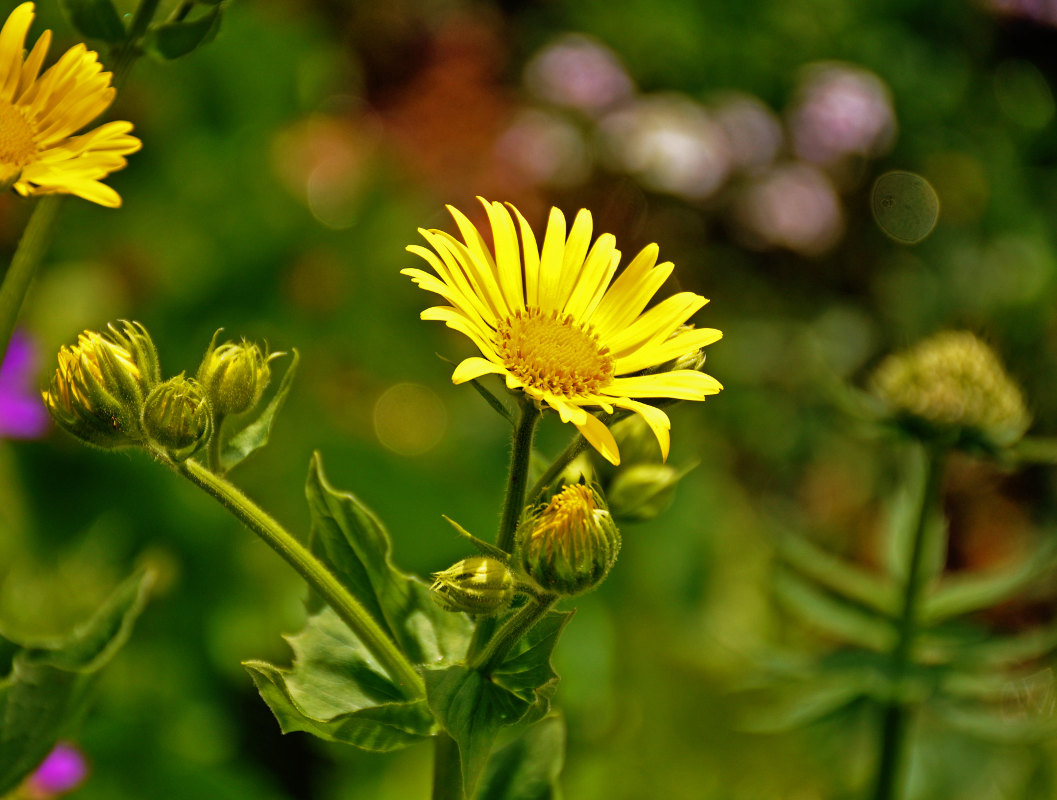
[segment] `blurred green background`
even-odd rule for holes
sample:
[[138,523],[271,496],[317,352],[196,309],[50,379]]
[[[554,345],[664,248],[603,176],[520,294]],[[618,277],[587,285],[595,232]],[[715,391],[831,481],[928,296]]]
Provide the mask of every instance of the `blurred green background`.
[[[741,691],[776,641],[823,653],[831,644],[788,621],[769,597],[771,515],[794,520],[830,549],[871,563],[899,459],[840,420],[819,389],[832,375],[858,383],[882,355],[943,327],[971,328],[994,345],[1026,392],[1040,435],[1056,433],[1057,132],[1053,89],[1057,68],[1057,13],[1029,0],[846,3],[840,0],[458,2],[454,0],[230,0],[216,41],[172,63],[138,62],[111,114],[133,121],[145,147],[110,182],[125,199],[120,211],[67,200],[43,273],[24,308],[23,327],[38,343],[42,385],[60,345],[117,317],[141,320],[155,336],[166,375],[194,371],[215,329],[303,355],[296,387],[268,445],[233,477],[294,531],[308,526],[302,488],[311,451],[321,449],[331,482],[364,498],[391,526],[401,565],[424,576],[466,554],[441,513],[488,537],[497,519],[508,447],[505,426],[470,389],[451,386],[449,362],[471,354],[464,338],[416,316],[432,300],[400,275],[419,226],[452,228],[444,203],[478,215],[474,195],[515,202],[539,228],[550,205],[594,211],[597,230],[613,232],[626,259],[651,241],[678,267],[666,291],[685,288],[713,299],[696,320],[726,333],[708,352],[707,370],[726,385],[720,396],[673,411],[673,464],[698,463],[665,516],[625,528],[622,558],[604,586],[583,598],[557,658],[570,741],[564,783],[568,798],[813,798],[853,797],[871,771],[876,720],[869,709],[791,733],[755,734],[748,720],[769,710]],[[26,636],[61,633],[85,617],[135,564],[157,568],[161,582],[127,647],[105,673],[95,710],[73,731],[93,770],[76,798],[411,798],[428,796],[429,748],[381,756],[325,745],[301,733],[283,737],[239,661],[289,657],[279,633],[296,631],[302,619],[300,579],[208,499],[141,456],[94,452],[54,429],[37,441],[0,441],[0,620]],[[978,569],[1017,558],[1053,524],[1057,484],[1043,468],[1006,475],[968,460],[952,465],[946,504],[953,521],[949,570]],[[923,716],[915,732],[912,777],[916,798],[1052,797],[1054,748],[977,744]],[[933,187],[942,208],[934,230],[912,194],[893,194],[899,216],[885,218],[873,182],[891,170],[919,174]],[[1014,631],[1053,617],[1053,596],[1044,592],[979,623]],[[12,253],[29,207],[11,193],[0,199],[0,252]],[[54,29],[54,55],[77,40],[53,0],[39,0],[34,31]],[[549,419],[539,448],[554,455],[570,432]],[[1057,690],[1044,663],[1037,705],[1052,712]]]

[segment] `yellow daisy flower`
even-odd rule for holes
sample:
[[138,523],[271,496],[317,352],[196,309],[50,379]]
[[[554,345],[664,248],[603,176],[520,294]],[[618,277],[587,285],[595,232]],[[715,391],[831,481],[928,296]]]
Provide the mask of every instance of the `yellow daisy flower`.
[[96,53],[78,43],[40,76],[40,70],[51,41],[51,31],[43,32],[27,57],[24,52],[27,34],[34,17],[34,4],[26,1],[14,9],[0,31],[0,188],[12,187],[23,196],[59,193],[73,194],[106,207],[118,207],[122,203],[119,194],[99,181],[127,164],[125,156],[140,149],[141,141],[129,134],[133,126],[127,122],[109,122],[79,136],[72,135],[105,111],[115,96],[110,73],[103,72]]
[[482,199],[495,241],[494,257],[477,229],[464,214],[449,206],[464,241],[440,230],[419,230],[433,250],[413,244],[406,249],[428,261],[436,275],[415,268],[402,271],[423,289],[438,294],[450,304],[423,310],[422,319],[440,321],[470,338],[483,354],[463,360],[451,376],[456,385],[490,373],[504,375],[507,386],[553,408],[564,422],[571,422],[608,461],[619,464],[618,446],[608,428],[584,407],[597,407],[608,413],[619,407],[641,415],[656,436],[665,459],[668,453],[670,421],[665,412],[641,399],[703,400],[723,388],[715,378],[693,369],[645,372],[719,340],[720,330],[685,327],[684,322],[708,301],[695,293],[680,292],[643,311],[674,268],[670,262],[656,264],[658,249],[654,243],[643,249],[614,281],[620,257],[612,234],[602,234],[591,244],[593,220],[588,210],[580,210],[567,234],[565,215],[555,207],[551,211],[541,251],[523,214],[510,205],[518,223],[503,204]]

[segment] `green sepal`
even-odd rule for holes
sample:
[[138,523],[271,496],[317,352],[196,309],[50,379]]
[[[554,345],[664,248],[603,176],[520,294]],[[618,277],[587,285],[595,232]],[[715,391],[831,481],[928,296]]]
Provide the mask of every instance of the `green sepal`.
[[423,741],[434,732],[433,718],[424,700],[406,701],[402,693],[349,629],[330,608],[326,608],[309,619],[304,629],[296,635],[286,637],[294,653],[293,666],[287,670],[261,661],[244,662],[260,694],[275,716],[283,733],[305,731],[325,740],[348,744],[370,751],[392,751]]
[[458,523],[445,515],[441,516],[453,527],[460,536],[466,539],[477,549],[484,555],[497,559],[506,563],[509,559],[509,554],[492,544],[476,537],[464,528]]
[[[447,613],[433,602],[427,583],[400,570],[392,563],[390,535],[380,519],[353,494],[335,490],[325,478],[320,453],[315,453],[311,461],[306,491],[312,519],[309,546],[389,634],[413,664],[435,664],[452,663],[464,654],[472,634],[472,624],[464,615]],[[318,599],[310,597],[310,607],[319,607]]]
[[221,20],[221,9],[218,5],[209,9],[201,16],[194,19],[169,22],[153,27],[149,33],[145,43],[148,51],[165,60],[172,60],[188,54],[213,38],[219,29]]
[[[274,395],[253,421],[247,424],[235,433],[227,433],[220,457],[221,470],[225,473],[240,463],[256,450],[266,445],[269,440],[275,419],[285,403],[292,387],[299,361],[299,352],[292,348],[290,362]],[[213,435],[222,435],[222,431],[217,430]],[[236,419],[231,417],[229,423]]]
[[92,687],[100,671],[114,656],[128,638],[133,622],[144,606],[153,578],[153,573],[143,572],[128,578],[97,611],[90,620],[63,639],[24,645],[0,635],[0,797],[12,790],[43,761],[70,722],[83,713],[90,699]]
[[523,734],[497,751],[490,759],[475,800],[559,800],[560,794],[558,779],[564,764],[566,733],[564,720],[559,714],[553,714],[527,729]]
[[73,27],[86,38],[98,40],[111,44],[118,44],[126,39],[127,33],[119,15],[110,0],[60,0],[60,5]]
[[574,612],[549,611],[511,651],[503,663],[488,676],[462,665],[424,671],[428,703],[436,718],[458,745],[466,796],[471,797],[484,768],[496,738],[502,729],[518,724],[531,725],[546,717],[559,679],[550,662],[558,638]]

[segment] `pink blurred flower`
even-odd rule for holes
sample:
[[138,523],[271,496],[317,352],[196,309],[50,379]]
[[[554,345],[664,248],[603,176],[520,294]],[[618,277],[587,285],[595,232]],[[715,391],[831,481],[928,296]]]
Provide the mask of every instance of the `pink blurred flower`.
[[15,438],[28,439],[40,437],[47,428],[48,417],[39,392],[34,384],[38,356],[33,341],[17,330],[12,337],[0,368],[0,438]]
[[29,800],[50,800],[75,789],[84,781],[88,771],[86,760],[79,750],[71,744],[59,742],[37,769],[24,783],[21,794]]
[[584,35],[566,34],[542,48],[526,65],[525,80],[527,87],[540,98],[556,105],[576,109],[593,114],[629,98],[634,92],[633,84],[616,55],[598,41]]
[[778,246],[807,255],[816,255],[826,251],[838,241],[844,228],[840,202],[832,183],[819,169],[801,162],[777,167],[744,188],[736,204],[735,218],[749,244],[764,248]]

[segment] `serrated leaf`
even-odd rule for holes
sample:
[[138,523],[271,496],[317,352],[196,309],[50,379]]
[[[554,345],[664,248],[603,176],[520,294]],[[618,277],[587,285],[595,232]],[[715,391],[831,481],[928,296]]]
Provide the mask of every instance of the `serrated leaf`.
[[459,749],[464,788],[467,797],[472,797],[476,785],[481,776],[496,738],[502,728],[517,723],[529,709],[530,704],[477,671],[461,665],[436,669],[428,669],[423,672],[429,706],[438,721],[455,741]]
[[897,635],[894,625],[885,618],[869,610],[853,604],[846,599],[827,593],[790,570],[783,568],[777,570],[773,583],[773,590],[778,601],[810,626],[845,643],[852,644],[879,652],[889,652],[894,645]]
[[479,791],[476,800],[559,800],[558,779],[564,763],[566,733],[564,721],[559,715],[552,715],[529,728],[519,737],[496,752],[490,760]]
[[286,370],[275,394],[255,419],[237,432],[229,435],[220,455],[220,463],[222,471],[226,472],[240,463],[252,453],[267,444],[277,415],[284,405],[291,390],[299,361],[299,352],[292,348],[290,363]]
[[71,720],[81,714],[87,705],[91,688],[99,672],[113,657],[128,638],[133,622],[144,606],[154,576],[149,572],[135,575],[125,581],[87,623],[77,629],[67,638],[28,646],[0,636],[0,742],[0,796],[14,789],[46,756]]
[[217,34],[221,19],[221,7],[215,6],[200,17],[192,20],[184,20],[164,23],[151,29],[146,42],[149,51],[166,60],[171,60],[189,54]]
[[927,625],[966,614],[991,608],[1016,597],[1026,588],[1057,564],[1057,541],[1051,539],[1036,553],[1004,569],[992,570],[982,573],[957,575],[945,578],[923,602],[922,621]]
[[558,677],[551,663],[552,654],[562,631],[573,615],[574,611],[560,612],[551,610],[547,613],[525,636],[491,675],[492,679],[527,702],[537,702],[537,690],[557,681]]
[[784,562],[805,577],[815,582],[827,590],[894,619],[897,615],[900,601],[900,591],[893,581],[852,564],[820,547],[803,536],[788,532],[780,532],[771,537],[777,552]]
[[283,732],[304,731],[326,740],[345,743],[367,750],[391,751],[422,741],[434,732],[433,719],[424,700],[406,702],[400,690],[333,610],[327,608],[310,618],[301,632],[287,638],[294,652],[293,667],[285,669],[260,661],[245,662],[259,692],[277,719]]
[[472,624],[466,615],[446,612],[434,603],[426,583],[399,570],[392,562],[390,536],[379,518],[353,494],[334,490],[324,475],[321,457],[317,452],[311,462],[306,489],[312,520],[309,545],[400,647],[413,663],[434,665],[454,662],[465,654],[472,632]]
[[86,38],[100,40],[112,45],[125,41],[127,33],[119,15],[110,0],[60,0],[60,4],[72,26]]

